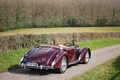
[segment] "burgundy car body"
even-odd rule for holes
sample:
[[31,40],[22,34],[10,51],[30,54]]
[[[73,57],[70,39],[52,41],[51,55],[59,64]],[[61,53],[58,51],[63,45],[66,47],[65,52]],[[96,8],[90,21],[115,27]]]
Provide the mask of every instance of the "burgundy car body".
[[88,47],[80,48],[78,45],[70,46],[69,47],[64,45],[41,45],[39,46],[38,46],[31,50],[27,52],[21,60],[20,62],[20,66],[24,68],[42,69],[53,69],[60,68],[62,59],[64,58],[62,57],[66,57],[67,59],[67,66],[73,64],[80,62],[84,62],[86,57],[87,56],[85,56],[88,50],[89,54],[89,59],[91,56],[91,52],[89,48]]

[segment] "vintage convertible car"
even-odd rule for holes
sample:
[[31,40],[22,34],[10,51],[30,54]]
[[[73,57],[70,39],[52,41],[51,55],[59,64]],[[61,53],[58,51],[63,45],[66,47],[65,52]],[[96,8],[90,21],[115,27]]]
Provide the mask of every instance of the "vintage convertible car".
[[54,45],[40,45],[27,52],[21,60],[19,64],[19,65],[25,69],[27,68],[32,69],[47,69],[45,70],[50,69],[57,69],[60,73],[64,73],[66,70],[69,64],[70,65],[75,64],[81,62],[85,64],[88,63],[91,56],[91,53],[90,48],[87,47],[81,48],[73,42],[75,41],[73,40],[72,39],[72,44],[66,43],[68,44],[58,45],[57,46],[54,42]]

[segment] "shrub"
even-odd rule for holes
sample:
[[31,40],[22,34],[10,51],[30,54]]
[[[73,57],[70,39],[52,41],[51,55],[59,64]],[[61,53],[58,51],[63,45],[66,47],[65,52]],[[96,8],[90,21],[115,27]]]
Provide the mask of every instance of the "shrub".
[[27,21],[21,22],[17,22],[16,27],[17,28],[34,28],[38,27],[37,23],[33,21],[29,20]]
[[97,19],[96,21],[96,25],[99,26],[106,26],[107,24],[107,20],[105,19]]
[[70,18],[72,19],[68,19],[67,24],[69,25],[67,26],[74,27],[78,26],[77,22],[78,24],[78,20],[74,18]]
[[87,21],[86,19],[80,18],[78,21],[78,26],[92,26],[93,24],[92,23]]
[[32,28],[36,28],[37,27],[37,23],[33,21],[30,20],[25,22],[25,26],[29,28],[29,27]]
[[116,20],[117,21],[113,21],[109,23],[109,26],[119,26],[120,25],[120,21]]
[[13,26],[12,24],[8,23],[3,23],[5,24],[0,24],[0,32],[5,31],[11,30]]
[[48,19],[44,25],[46,27],[58,27],[62,26],[63,22],[61,20],[57,19],[49,19],[49,21]]

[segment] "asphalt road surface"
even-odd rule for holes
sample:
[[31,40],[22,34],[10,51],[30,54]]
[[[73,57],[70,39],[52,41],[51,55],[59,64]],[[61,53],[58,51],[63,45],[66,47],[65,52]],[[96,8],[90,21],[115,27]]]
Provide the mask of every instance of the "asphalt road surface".
[[28,69],[25,69],[27,70],[20,68],[20,69],[9,71],[8,69],[8,72],[6,72],[0,73],[0,80],[67,80],[73,77],[74,76],[75,76],[79,75],[92,68],[96,67],[96,66],[101,64],[107,61],[120,55],[120,44],[118,45],[112,46],[104,48],[99,49],[97,50],[93,50],[92,52],[92,56],[88,64],[78,64],[70,66],[68,68],[64,74],[60,74],[52,70],[41,70],[43,71],[39,70],[36,70],[32,71]]

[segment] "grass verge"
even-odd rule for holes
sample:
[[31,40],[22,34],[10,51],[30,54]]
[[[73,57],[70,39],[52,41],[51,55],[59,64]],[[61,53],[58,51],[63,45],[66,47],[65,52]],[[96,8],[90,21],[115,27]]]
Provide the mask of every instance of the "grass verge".
[[108,61],[90,70],[79,76],[74,77],[69,80],[120,80],[120,62],[119,64],[120,60],[120,56],[118,56],[118,57]]
[[81,48],[85,46],[87,46],[92,50],[93,50],[105,47],[113,45],[120,44],[120,38],[109,38],[105,39],[93,40],[81,42],[78,42],[78,44],[79,44]]
[[[0,56],[0,72],[3,72],[9,70],[15,69],[19,67],[18,65],[20,60],[24,54],[29,50],[27,49],[22,49],[24,50],[19,50],[8,52],[10,53],[2,54]],[[116,38],[114,39],[107,39],[95,40],[82,42],[77,43],[82,47],[86,46],[86,45],[90,47],[91,50],[97,49],[105,47],[110,46],[117,44],[120,44],[120,38]]]
[[28,51],[28,49],[24,49],[22,50],[18,50],[12,51],[8,53],[4,54],[0,54],[0,72],[2,72],[10,70],[15,69],[19,67],[18,65],[20,60],[24,54]]

